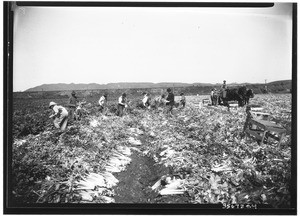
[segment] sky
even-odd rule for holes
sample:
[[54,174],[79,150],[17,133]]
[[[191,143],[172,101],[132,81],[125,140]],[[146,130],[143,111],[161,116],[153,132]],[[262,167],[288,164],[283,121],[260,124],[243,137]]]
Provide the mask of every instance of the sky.
[[276,3],[274,7],[268,8],[141,8],[119,7],[16,7],[14,21],[13,91],[22,91],[42,84],[59,83],[95,83],[104,84],[114,82],[151,82],[220,83],[225,79],[227,83],[238,82],[261,83],[281,80],[292,79],[292,5],[288,3]]

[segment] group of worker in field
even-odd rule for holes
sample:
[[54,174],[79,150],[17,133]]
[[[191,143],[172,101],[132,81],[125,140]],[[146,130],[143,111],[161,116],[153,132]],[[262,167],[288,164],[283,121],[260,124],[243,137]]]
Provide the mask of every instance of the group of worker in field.
[[[172,115],[172,111],[175,104],[175,98],[173,93],[171,89],[169,87],[167,90],[167,98],[163,93],[162,95],[157,97],[152,100],[149,93],[144,92],[142,100],[140,105],[138,106],[147,109],[155,108],[159,106],[166,106],[166,112],[168,115]],[[117,112],[116,114],[121,117],[124,113],[125,108],[128,107],[126,93],[124,93],[119,97],[118,101]],[[181,93],[181,98],[180,103],[183,109],[185,107],[185,103],[186,103],[185,97],[183,93]],[[99,103],[101,107],[100,101],[102,99],[100,98]]]
[[[77,99],[76,94],[73,90],[69,99],[68,110],[64,107],[54,102],[50,102],[49,109],[53,110],[54,112],[49,118],[53,119],[54,126],[62,131],[66,129],[68,122],[68,120],[72,122],[81,118],[82,114],[82,107],[85,102],[79,102],[78,97]],[[142,100],[142,107],[146,109],[150,109],[159,106],[165,106],[167,115],[172,115],[172,111],[175,104],[175,98],[172,91],[169,87],[167,90],[167,97],[163,94],[160,96],[152,100],[149,93],[144,92]],[[121,117],[124,115],[124,111],[128,106],[126,93],[123,93],[118,99],[117,110],[116,114]],[[100,98],[98,102],[99,103],[99,107],[98,111],[101,113],[104,113],[107,107],[107,93],[104,93]],[[185,97],[183,93],[180,94],[181,97],[180,100],[181,109],[185,107],[186,101]]]
[[[48,118],[53,118],[53,122],[55,127],[64,131],[66,128],[68,120],[72,121],[76,120],[80,120],[83,113],[83,106],[86,102],[79,102],[75,92],[73,90],[69,99],[68,110],[64,107],[54,102],[50,102],[49,107],[55,112]],[[166,115],[172,115],[172,111],[175,104],[175,98],[171,88],[167,88],[167,96],[163,94],[151,100],[150,94],[145,92],[143,93],[143,97],[140,105],[138,106],[146,109],[150,109],[160,107],[165,107]],[[124,115],[124,111],[128,106],[126,93],[123,93],[118,99],[117,110],[116,114],[121,117]],[[98,112],[104,113],[107,107],[107,93],[104,93],[100,98],[98,102],[99,106]],[[215,88],[211,90],[211,101],[212,105],[217,105],[216,94],[219,91]],[[226,80],[224,80],[220,92],[224,98],[226,96],[226,88],[227,90]],[[181,93],[180,104],[181,108],[185,108],[186,100],[184,94],[185,93]]]

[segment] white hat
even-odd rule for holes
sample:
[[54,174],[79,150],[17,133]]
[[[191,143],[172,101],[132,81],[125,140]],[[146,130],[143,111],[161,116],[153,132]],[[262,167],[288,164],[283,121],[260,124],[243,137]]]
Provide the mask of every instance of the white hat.
[[49,108],[54,105],[58,105],[54,102],[50,102],[49,107]]

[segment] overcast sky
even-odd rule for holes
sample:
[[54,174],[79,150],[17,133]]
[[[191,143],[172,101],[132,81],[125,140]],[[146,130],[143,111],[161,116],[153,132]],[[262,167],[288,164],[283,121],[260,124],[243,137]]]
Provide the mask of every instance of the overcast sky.
[[228,83],[235,82],[242,82],[263,83],[267,78],[267,82],[292,78],[291,54],[292,50],[292,4],[284,3],[271,8],[169,8],[83,7],[17,7],[15,11],[14,52],[14,91],[22,91],[42,84],[59,83],[96,83],[103,84],[114,82],[187,82],[219,83],[226,79]]

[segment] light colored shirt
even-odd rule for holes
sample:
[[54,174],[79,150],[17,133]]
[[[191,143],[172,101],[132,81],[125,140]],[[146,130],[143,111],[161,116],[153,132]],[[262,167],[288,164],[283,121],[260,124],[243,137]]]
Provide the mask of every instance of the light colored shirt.
[[147,101],[148,103],[149,97],[146,95],[145,95],[142,101],[144,106],[146,106]]
[[157,97],[154,99],[157,103],[162,104],[160,103],[165,103],[166,102],[164,97],[163,99],[160,95],[159,97]]
[[67,110],[63,107],[59,105],[55,105],[54,107],[53,105],[53,110],[55,113],[55,115],[62,114],[63,115],[67,115],[68,114]]
[[105,104],[106,100],[107,99],[103,96],[102,96],[99,101],[99,105],[103,106]]
[[154,101],[158,103],[161,102],[161,98],[162,100],[161,96],[159,96],[155,98]]
[[119,104],[126,106],[125,105],[126,99],[121,96],[119,98]]

